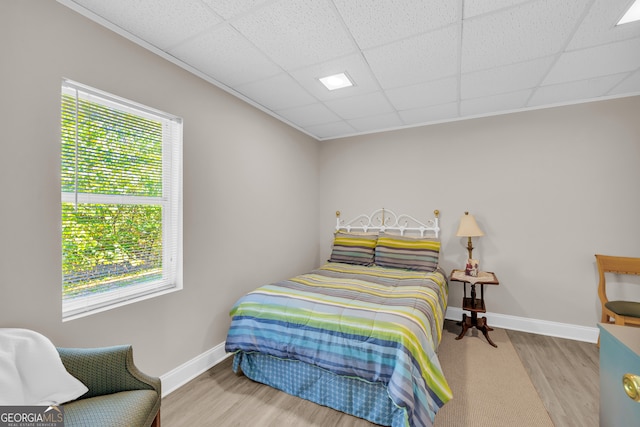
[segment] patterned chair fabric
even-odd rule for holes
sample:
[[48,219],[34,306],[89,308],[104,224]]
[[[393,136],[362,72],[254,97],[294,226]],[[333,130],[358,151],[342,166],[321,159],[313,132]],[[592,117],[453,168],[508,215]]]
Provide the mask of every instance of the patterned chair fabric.
[[84,426],[108,426],[147,427],[160,425],[161,383],[159,378],[149,376],[141,372],[134,364],[132,346],[115,346],[95,349],[57,348],[63,363],[68,372],[86,385],[89,391],[79,398],[64,405],[65,427]]

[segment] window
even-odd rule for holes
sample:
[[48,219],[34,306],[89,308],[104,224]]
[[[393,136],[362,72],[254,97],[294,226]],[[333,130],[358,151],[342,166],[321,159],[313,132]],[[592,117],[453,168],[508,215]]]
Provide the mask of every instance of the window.
[[63,319],[68,320],[181,288],[181,183],[182,123],[181,119],[65,79],[62,84],[61,115],[62,295]]

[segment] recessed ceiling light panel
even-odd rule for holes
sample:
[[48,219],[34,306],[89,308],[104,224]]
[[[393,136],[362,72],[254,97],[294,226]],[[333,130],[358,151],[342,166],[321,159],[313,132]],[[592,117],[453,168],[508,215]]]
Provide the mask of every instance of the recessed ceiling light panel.
[[619,25],[640,20],[640,0],[635,0],[635,1],[620,20],[617,25]]
[[341,73],[333,75],[319,78],[320,82],[329,90],[334,90],[348,87],[353,86],[353,83],[348,76],[344,73]]

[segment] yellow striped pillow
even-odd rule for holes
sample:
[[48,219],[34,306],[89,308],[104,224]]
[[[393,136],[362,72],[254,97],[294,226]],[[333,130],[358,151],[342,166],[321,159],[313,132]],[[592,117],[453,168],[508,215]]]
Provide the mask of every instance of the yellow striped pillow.
[[381,233],[378,238],[375,250],[375,264],[379,266],[424,271],[433,271],[437,268],[439,260],[439,253],[441,244],[439,240],[428,238],[419,238]]
[[369,265],[373,264],[374,258],[374,254],[377,238],[377,234],[359,233],[336,232],[334,238],[333,246],[331,256],[328,262],[336,262],[360,265]]

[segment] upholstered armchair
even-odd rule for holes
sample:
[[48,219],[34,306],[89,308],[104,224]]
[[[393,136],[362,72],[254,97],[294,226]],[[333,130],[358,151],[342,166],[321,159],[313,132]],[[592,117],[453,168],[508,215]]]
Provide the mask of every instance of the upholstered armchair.
[[63,405],[65,427],[86,426],[160,427],[161,383],[159,378],[151,377],[143,373],[134,365],[132,346],[116,346],[95,349],[57,348],[63,363],[68,372],[87,386],[89,391],[77,399]]

